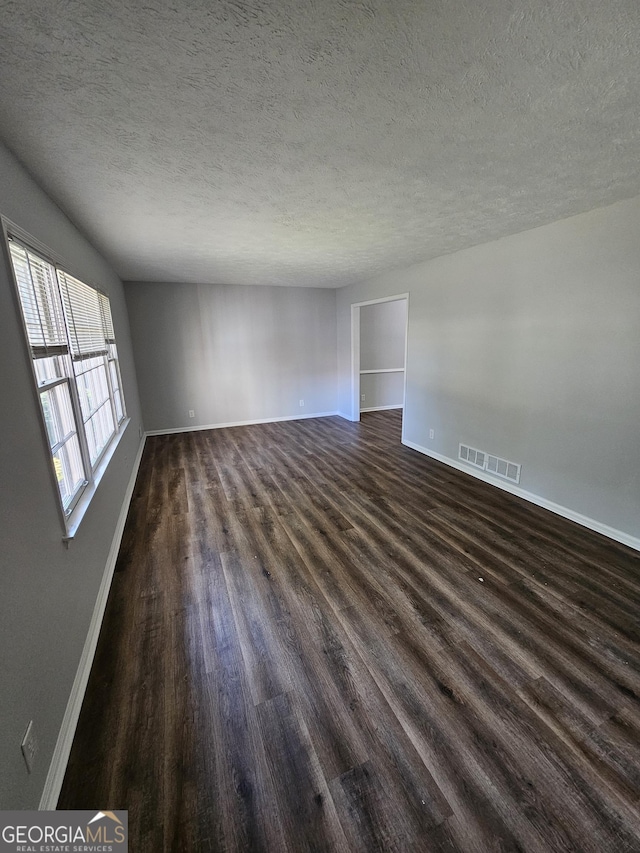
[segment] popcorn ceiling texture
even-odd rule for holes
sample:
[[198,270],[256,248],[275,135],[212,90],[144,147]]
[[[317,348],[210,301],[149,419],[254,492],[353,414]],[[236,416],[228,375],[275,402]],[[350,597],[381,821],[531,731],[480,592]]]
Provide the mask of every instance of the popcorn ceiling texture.
[[0,42],[0,134],[49,193],[110,260],[124,279],[335,287],[640,194],[640,3],[636,0],[320,0],[188,1],[88,0],[3,0]]

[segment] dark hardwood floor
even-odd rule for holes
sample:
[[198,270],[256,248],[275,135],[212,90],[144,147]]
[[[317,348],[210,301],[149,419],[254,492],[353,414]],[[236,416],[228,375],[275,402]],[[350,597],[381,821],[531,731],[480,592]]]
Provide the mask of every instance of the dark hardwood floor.
[[399,413],[367,413],[360,424],[328,418],[148,438],[59,808],[128,808],[132,853],[167,851],[478,851],[617,853],[640,851],[640,555],[401,446]]

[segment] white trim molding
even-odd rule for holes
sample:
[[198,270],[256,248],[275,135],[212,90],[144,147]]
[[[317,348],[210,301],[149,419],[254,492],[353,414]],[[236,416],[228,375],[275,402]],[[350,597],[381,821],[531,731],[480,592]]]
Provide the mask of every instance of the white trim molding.
[[388,405],[371,407],[361,408],[359,412],[363,413],[389,410],[398,409],[403,409],[403,404],[391,404],[393,405]]
[[[408,347],[409,299],[409,292],[399,294],[363,301],[351,304],[351,404],[352,414],[348,419],[355,422],[359,421],[361,411],[369,411],[365,409],[360,409],[360,375],[364,373],[404,372],[403,400],[406,400],[407,373],[406,372]],[[402,368],[390,370],[360,371],[360,310],[363,306],[405,300],[407,308],[405,326],[405,362]]]
[[39,810],[52,810],[56,808],[64,777],[93,661],[126,520],[146,440],[146,435],[141,439],[116,525],[90,624],[78,667],[60,729],[39,805]]
[[336,411],[327,412],[259,419],[221,423],[184,427],[172,428],[157,430],[151,430],[146,432],[146,436],[151,436],[182,433],[187,432],[218,429],[242,426],[246,426],[309,419],[337,416],[341,414]]
[[403,438],[402,444],[412,449],[491,485],[574,522],[586,528],[594,531],[635,550],[640,552],[640,539],[615,528],[514,485],[504,481],[498,480],[482,471],[468,467],[454,459],[443,455]]

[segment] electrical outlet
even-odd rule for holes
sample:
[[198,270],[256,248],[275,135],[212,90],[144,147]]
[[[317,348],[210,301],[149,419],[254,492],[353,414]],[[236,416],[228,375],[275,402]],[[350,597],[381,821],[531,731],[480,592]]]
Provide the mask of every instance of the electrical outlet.
[[32,719],[29,723],[22,741],[21,748],[28,773],[31,773],[39,746],[36,734],[35,732],[33,720]]
[[300,407],[304,407],[305,403],[304,404],[304,399],[300,399],[299,401],[299,405]]
[[188,412],[189,419],[190,418],[194,418],[195,416],[195,411],[191,409]]
[[361,394],[361,402],[365,402],[365,394]]
[[429,431],[429,439],[432,440],[433,440],[435,436],[435,432],[433,428],[432,427]]

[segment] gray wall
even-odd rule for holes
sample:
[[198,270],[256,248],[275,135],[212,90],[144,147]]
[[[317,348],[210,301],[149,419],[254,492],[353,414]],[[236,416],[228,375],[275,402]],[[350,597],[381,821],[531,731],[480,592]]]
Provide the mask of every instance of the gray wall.
[[404,373],[377,373],[360,375],[360,409],[365,411],[375,408],[381,408],[402,407],[404,392]]
[[[339,411],[350,412],[350,303],[410,292],[405,420],[405,439],[453,459],[460,441],[523,464],[521,488],[635,537],[640,537],[640,225],[640,198],[636,198],[345,288],[338,292]],[[429,441],[429,428],[435,429],[435,440]]]
[[[145,425],[148,430],[172,429],[335,412],[337,408],[336,291],[324,289],[245,286],[125,283],[125,292],[129,311]],[[189,409],[196,411],[193,419],[188,418]]]
[[[377,370],[404,367],[407,308],[407,303],[404,299],[361,306],[359,310],[360,320],[360,370]],[[403,403],[404,391],[404,373],[377,373],[360,375],[360,410],[376,408],[401,407]]]
[[365,305],[360,308],[360,369],[403,368],[405,359],[406,299]]
[[[123,386],[128,412],[132,419],[74,539],[66,549],[47,450],[44,443],[29,362],[5,257],[0,262],[0,384],[2,388],[0,463],[2,538],[0,549],[0,809],[37,808],[87,632],[114,531],[139,444],[140,413],[122,284],[105,262],[23,170],[10,153],[0,146],[0,212],[67,260],[75,273],[99,285],[110,295],[122,369]],[[33,718],[41,746],[32,775],[27,774],[19,747],[29,720]]]

